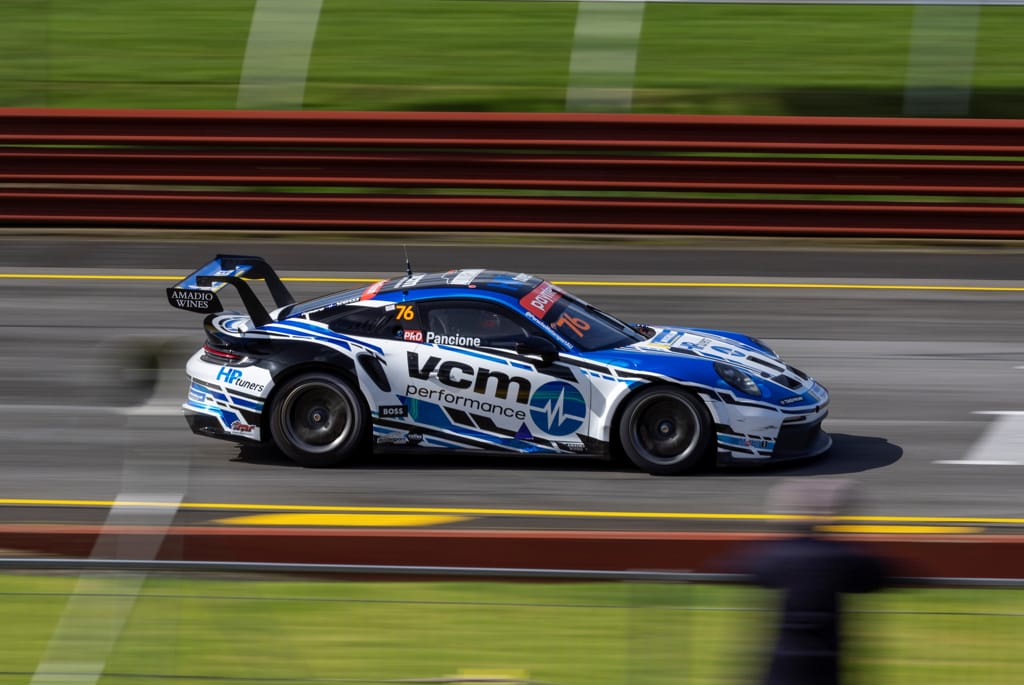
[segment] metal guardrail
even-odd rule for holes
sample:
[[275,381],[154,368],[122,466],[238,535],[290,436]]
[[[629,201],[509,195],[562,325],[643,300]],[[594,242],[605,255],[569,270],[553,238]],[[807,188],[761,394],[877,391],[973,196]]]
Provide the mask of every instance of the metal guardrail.
[[[245,562],[170,560],[132,560],[85,558],[56,558],[0,557],[0,571],[104,571],[138,573],[166,572],[317,575],[392,577],[455,577],[497,579],[651,582],[710,583],[742,583],[748,579],[740,574],[679,572],[638,570],[623,571],[539,568],[510,568],[404,565],[332,564]],[[948,587],[977,587],[1024,588],[1024,578],[985,578],[899,577],[892,580],[893,585]]]
[[691,233],[1016,238],[1024,235],[1024,121],[1006,120],[671,116],[666,115],[401,113],[0,109],[0,224],[304,227],[309,228]]

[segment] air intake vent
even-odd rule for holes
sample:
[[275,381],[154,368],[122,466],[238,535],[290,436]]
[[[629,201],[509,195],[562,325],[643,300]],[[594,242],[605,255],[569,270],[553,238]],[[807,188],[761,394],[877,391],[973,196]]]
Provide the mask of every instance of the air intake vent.
[[792,390],[797,390],[801,388],[803,384],[801,381],[790,377],[784,374],[782,374],[773,378],[772,380]]

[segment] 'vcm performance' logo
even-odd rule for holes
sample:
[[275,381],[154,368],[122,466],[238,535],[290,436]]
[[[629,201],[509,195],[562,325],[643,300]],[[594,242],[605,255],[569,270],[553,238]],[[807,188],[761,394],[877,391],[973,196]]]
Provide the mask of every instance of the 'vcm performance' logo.
[[499,399],[509,399],[512,386],[516,386],[516,394],[512,399],[522,404],[528,404],[532,387],[530,381],[526,378],[484,368],[475,368],[468,364],[454,360],[442,361],[439,357],[431,356],[421,366],[418,353],[409,351],[407,355],[408,367],[410,378],[426,380],[436,371],[437,380],[442,384],[455,389],[470,390],[476,394],[493,396]]
[[585,421],[587,409],[585,400],[577,388],[563,381],[554,381],[541,386],[533,395],[530,401],[530,415],[537,427],[547,434],[561,436],[577,432]]

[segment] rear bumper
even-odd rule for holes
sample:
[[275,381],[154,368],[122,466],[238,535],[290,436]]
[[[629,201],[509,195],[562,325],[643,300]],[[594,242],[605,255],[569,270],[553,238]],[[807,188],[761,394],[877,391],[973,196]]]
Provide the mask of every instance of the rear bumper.
[[259,439],[254,439],[226,431],[218,418],[210,415],[191,412],[186,405],[184,415],[186,421],[193,433],[206,437],[210,437],[241,444],[249,444],[258,443]]
[[254,367],[238,368],[209,363],[203,359],[203,350],[198,350],[190,359],[187,365],[189,388],[187,396],[182,407],[189,426],[195,434],[246,444],[262,442],[261,428],[264,397],[254,393],[248,388],[257,381],[261,393],[265,394],[271,383],[267,371]]

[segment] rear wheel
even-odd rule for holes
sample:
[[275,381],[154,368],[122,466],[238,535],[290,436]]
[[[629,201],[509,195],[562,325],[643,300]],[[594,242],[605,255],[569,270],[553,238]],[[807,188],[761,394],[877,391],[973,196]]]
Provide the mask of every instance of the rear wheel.
[[692,470],[707,457],[712,434],[711,420],[707,410],[697,398],[682,390],[669,387],[652,387],[640,391],[627,402],[619,424],[619,437],[624,452],[638,468],[655,475],[673,475]]
[[283,453],[299,464],[308,467],[323,467],[334,466],[352,458],[364,442],[369,423],[368,412],[362,399],[347,382],[330,374],[317,372],[300,375],[284,383],[276,394],[271,413],[271,434],[276,445]]

